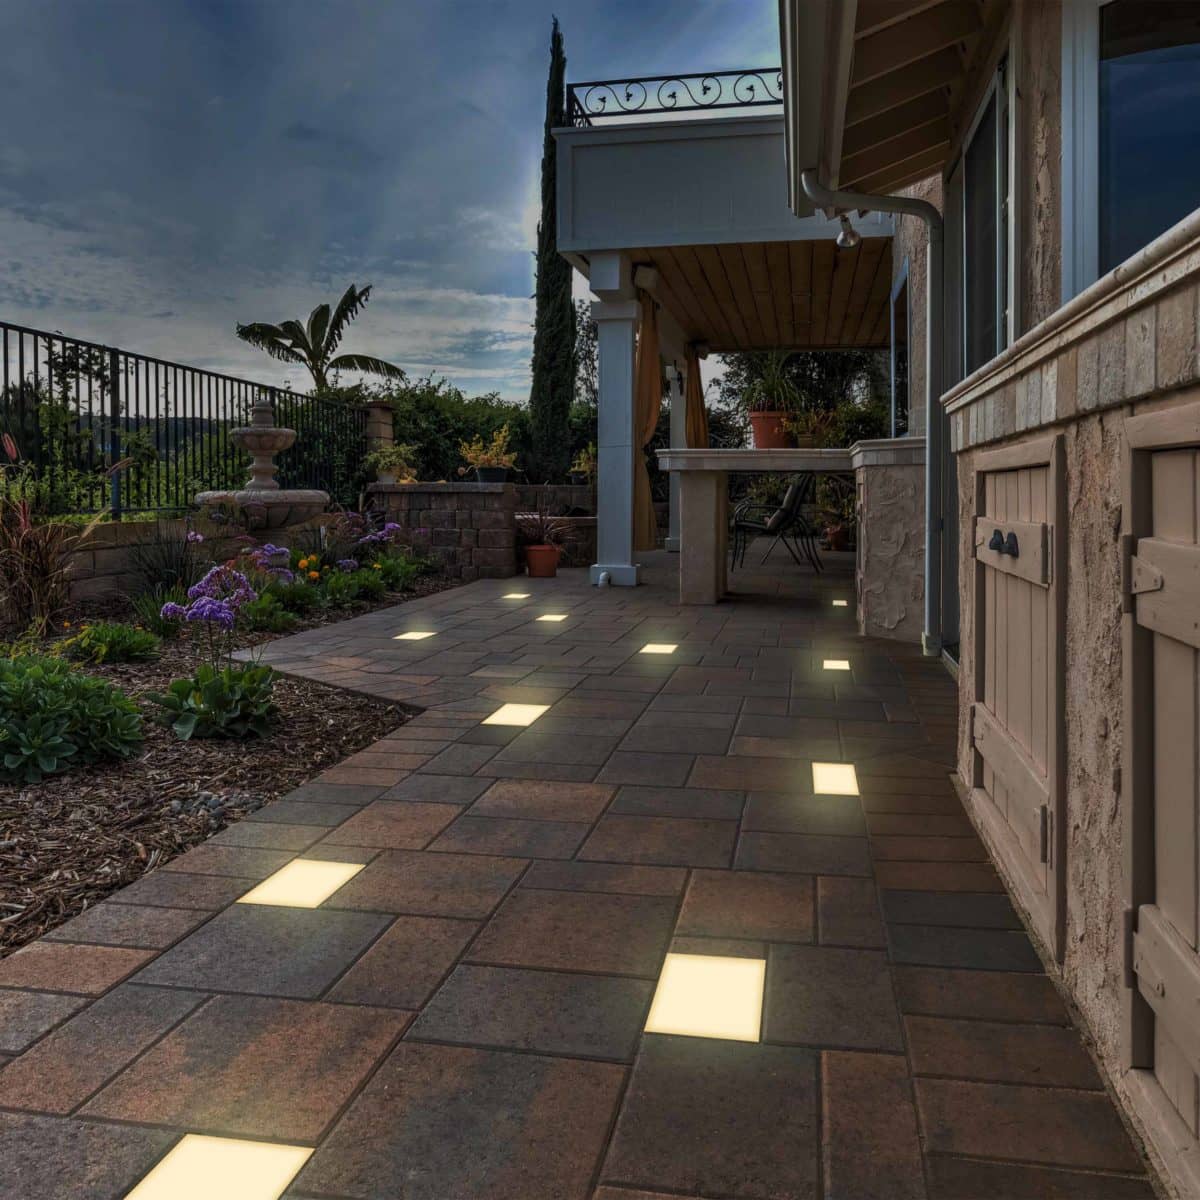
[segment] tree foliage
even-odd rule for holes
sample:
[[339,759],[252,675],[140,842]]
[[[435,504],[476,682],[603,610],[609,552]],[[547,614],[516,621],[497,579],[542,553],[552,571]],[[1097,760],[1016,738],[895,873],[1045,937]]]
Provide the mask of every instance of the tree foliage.
[[541,180],[541,209],[536,256],[535,323],[530,401],[533,440],[531,470],[541,479],[561,478],[571,460],[567,439],[570,411],[575,389],[575,348],[576,314],[572,299],[572,267],[557,251],[556,190],[556,145],[552,130],[565,124],[565,55],[558,20],[553,18],[550,63],[547,85]]
[[405,379],[405,373],[401,368],[376,357],[359,354],[336,354],[347,327],[359,314],[369,299],[371,284],[360,288],[351,283],[333,311],[328,303],[319,305],[312,310],[306,324],[294,318],[278,324],[263,323],[237,324],[237,337],[280,361],[302,364],[311,373],[317,393],[328,389],[330,372],[341,370],[355,371],[390,379]]

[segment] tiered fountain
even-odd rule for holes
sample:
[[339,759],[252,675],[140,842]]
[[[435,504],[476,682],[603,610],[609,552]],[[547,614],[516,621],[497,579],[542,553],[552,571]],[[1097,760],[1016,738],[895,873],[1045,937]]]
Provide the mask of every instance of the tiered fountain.
[[295,430],[275,426],[272,402],[264,391],[252,407],[250,426],[232,430],[230,435],[234,443],[252,456],[250,476],[244,487],[237,491],[209,491],[198,494],[194,501],[203,509],[232,509],[250,530],[277,530],[298,524],[324,511],[331,500],[326,492],[313,489],[282,489],[274,477],[276,472],[275,455],[291,447],[298,436]]

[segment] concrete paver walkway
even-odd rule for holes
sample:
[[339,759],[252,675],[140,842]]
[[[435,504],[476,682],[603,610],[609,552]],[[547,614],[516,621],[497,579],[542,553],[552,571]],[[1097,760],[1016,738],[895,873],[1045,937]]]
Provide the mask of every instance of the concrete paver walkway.
[[[0,1195],[9,1200],[123,1197],[187,1132],[315,1148],[286,1195],[343,1200],[651,1200],[655,1197],[1148,1200],[1153,1194],[1137,1154],[950,784],[957,700],[950,678],[913,648],[854,637],[851,577],[740,573],[734,584],[760,593],[710,609],[678,609],[667,562],[658,559],[642,589],[596,591],[575,571],[554,580],[487,581],[272,643],[266,659],[286,671],[426,706],[426,712],[378,743],[0,964],[0,1135]],[[666,954],[766,965],[749,1041],[643,1031]],[[235,901],[296,860],[363,866],[315,908]],[[507,704],[545,706],[529,726],[485,723]],[[851,787],[814,778],[813,763],[854,764]],[[714,1000],[717,987],[684,989],[684,1022],[691,1002]]]

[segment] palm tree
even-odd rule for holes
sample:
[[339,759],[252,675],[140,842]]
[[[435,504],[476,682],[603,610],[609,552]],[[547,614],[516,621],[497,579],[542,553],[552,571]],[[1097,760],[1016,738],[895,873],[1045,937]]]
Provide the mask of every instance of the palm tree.
[[327,390],[329,372],[342,369],[362,372],[401,381],[407,377],[401,368],[375,357],[359,354],[343,354],[333,357],[347,326],[366,304],[371,290],[370,285],[359,288],[351,284],[331,314],[330,304],[321,304],[312,310],[306,325],[295,319],[285,321],[278,325],[260,322],[236,326],[237,336],[248,343],[267,352],[273,359],[302,364],[311,372],[317,392]]

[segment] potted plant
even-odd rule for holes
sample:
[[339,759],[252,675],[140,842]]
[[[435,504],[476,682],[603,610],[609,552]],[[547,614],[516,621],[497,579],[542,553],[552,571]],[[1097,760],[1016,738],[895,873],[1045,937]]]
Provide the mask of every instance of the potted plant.
[[386,485],[395,485],[398,481],[406,483],[415,482],[415,471],[410,462],[416,452],[415,447],[408,444],[395,444],[377,449],[366,456],[365,465],[376,473],[377,482]]
[[516,523],[519,542],[523,546],[528,576],[538,578],[549,578],[555,576],[564,545],[571,535],[571,524],[566,518],[548,513],[543,501],[536,512],[517,514]]
[[832,410],[823,409],[799,412],[788,416],[784,419],[784,425],[791,437],[795,446],[805,448],[818,448],[832,446],[836,440],[836,415]]
[[748,386],[742,398],[751,423],[755,448],[760,449],[787,448],[791,443],[786,420],[799,404],[799,392],[786,370],[790,355],[777,351],[763,355],[758,376]]
[[506,424],[495,431],[490,441],[485,443],[481,435],[477,435],[473,440],[460,442],[460,451],[467,465],[458,469],[459,476],[465,475],[469,469],[474,469],[477,482],[504,482],[517,457],[515,453],[509,450],[510,427]]
[[595,478],[597,467],[597,448],[593,441],[585,448],[578,452],[571,464],[569,472],[570,483],[577,485],[586,485],[591,483]]

